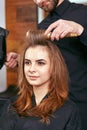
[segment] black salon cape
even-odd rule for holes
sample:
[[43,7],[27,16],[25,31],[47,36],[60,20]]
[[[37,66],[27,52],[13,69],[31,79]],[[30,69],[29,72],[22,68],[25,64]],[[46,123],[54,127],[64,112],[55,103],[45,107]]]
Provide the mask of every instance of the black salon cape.
[[55,116],[51,117],[50,118],[50,124],[46,125],[48,124],[41,123],[39,118],[33,117],[19,117],[15,111],[13,111],[12,105],[11,101],[8,100],[4,105],[2,110],[0,114],[0,130],[81,130],[81,124],[79,116],[77,107],[76,106],[73,102],[69,101],[65,101],[67,102],[60,108],[55,112],[52,114]]

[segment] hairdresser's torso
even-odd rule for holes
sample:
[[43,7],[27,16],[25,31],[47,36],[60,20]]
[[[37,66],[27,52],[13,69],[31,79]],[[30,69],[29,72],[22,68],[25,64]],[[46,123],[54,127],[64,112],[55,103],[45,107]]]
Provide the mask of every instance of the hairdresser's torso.
[[87,102],[87,82],[86,84],[87,76],[87,30],[86,32],[87,24],[87,18],[86,20],[87,12],[87,7],[82,6],[84,5],[70,3],[69,1],[65,0],[64,1],[64,2],[53,11],[38,25],[39,29],[47,29],[48,26],[55,21],[59,19],[62,19],[74,21],[80,24],[85,28],[84,32],[80,37],[66,38],[60,40],[58,41],[60,42],[56,41],[55,42],[60,49],[60,51],[61,51],[66,63],[68,67],[70,78],[70,98],[76,101],[85,102]]

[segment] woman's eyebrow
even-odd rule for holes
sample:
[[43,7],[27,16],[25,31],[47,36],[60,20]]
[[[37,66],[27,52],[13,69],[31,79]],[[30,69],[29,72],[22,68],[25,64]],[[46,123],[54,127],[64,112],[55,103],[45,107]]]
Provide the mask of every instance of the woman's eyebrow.
[[35,61],[39,62],[37,61],[42,61],[46,62],[46,60],[44,59],[38,59]]
[[30,59],[24,59],[24,61],[30,61]]

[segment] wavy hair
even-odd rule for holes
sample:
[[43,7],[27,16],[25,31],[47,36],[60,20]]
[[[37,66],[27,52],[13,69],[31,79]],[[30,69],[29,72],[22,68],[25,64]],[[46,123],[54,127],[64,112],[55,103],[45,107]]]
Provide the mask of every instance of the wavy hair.
[[[53,113],[55,111],[63,105],[64,103],[68,98],[68,84],[69,78],[67,68],[64,60],[61,54],[61,53],[56,45],[45,36],[43,31],[41,30],[29,30],[27,34],[26,39],[24,45],[25,43],[25,48],[20,56],[19,69],[19,76],[18,80],[19,94],[17,99],[14,104],[15,109],[20,116],[30,116],[39,117],[44,122],[48,123],[50,120],[50,118],[49,118]],[[48,97],[42,101],[39,105],[35,106],[33,106],[32,101],[33,92],[32,85],[29,84],[25,77],[24,70],[24,63],[25,53],[28,48],[32,47],[36,47],[37,46],[43,46],[47,49],[51,63],[51,73],[50,86],[48,94]]]

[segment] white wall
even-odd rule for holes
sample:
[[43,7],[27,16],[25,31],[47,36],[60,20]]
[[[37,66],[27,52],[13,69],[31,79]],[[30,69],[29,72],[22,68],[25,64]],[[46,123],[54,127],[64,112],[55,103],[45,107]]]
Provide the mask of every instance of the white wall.
[[[3,67],[0,71],[0,92],[1,92],[5,91],[7,87],[6,84],[6,67],[4,65]],[[5,0],[0,0],[0,26],[4,28],[5,28]]]
[[44,13],[42,9],[38,7],[38,13],[37,11],[38,15],[38,23],[40,23],[44,17]]
[[87,0],[70,0],[68,1],[79,3],[86,3],[87,1]]

